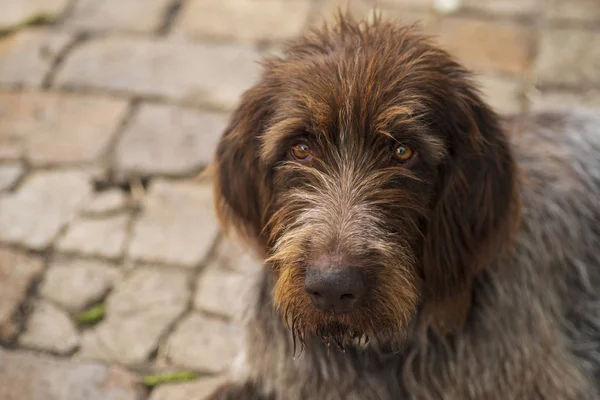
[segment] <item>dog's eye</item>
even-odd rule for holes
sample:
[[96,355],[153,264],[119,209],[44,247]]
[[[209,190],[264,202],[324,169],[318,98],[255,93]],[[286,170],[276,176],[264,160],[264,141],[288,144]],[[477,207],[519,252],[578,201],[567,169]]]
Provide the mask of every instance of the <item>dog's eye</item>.
[[403,145],[398,145],[394,150],[394,157],[399,161],[402,163],[406,163],[410,161],[414,158],[415,154],[415,153],[410,147]]
[[301,144],[297,144],[292,147],[291,152],[292,156],[297,160],[303,162],[307,162],[312,160],[312,152],[308,146],[309,145],[307,145],[303,143],[299,143]]

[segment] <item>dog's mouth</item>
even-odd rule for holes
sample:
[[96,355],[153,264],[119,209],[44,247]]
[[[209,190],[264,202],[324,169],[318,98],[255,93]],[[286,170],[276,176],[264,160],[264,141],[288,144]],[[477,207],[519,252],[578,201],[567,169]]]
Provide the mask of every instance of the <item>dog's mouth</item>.
[[400,329],[391,321],[384,321],[384,317],[376,315],[375,310],[360,308],[350,313],[332,314],[312,309],[310,314],[294,314],[288,313],[285,320],[291,332],[293,341],[293,356],[301,355],[303,348],[323,344],[329,348],[335,348],[345,352],[350,349],[359,349],[371,346],[380,346],[384,343],[393,347],[401,346],[404,341],[403,333],[405,326]]
[[311,328],[307,327],[302,328],[294,325],[290,326],[292,334],[294,349],[293,348],[294,355],[301,353],[303,348],[308,346],[312,343],[320,341],[328,347],[335,347],[344,352],[349,348],[354,348],[366,345],[370,342],[371,336],[364,332],[356,329],[342,321],[331,320],[327,322],[321,323]]

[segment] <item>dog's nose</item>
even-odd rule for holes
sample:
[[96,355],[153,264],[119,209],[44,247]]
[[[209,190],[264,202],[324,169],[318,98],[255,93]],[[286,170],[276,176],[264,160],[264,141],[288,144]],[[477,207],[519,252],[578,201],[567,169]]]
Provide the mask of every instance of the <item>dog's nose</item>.
[[315,307],[323,311],[329,311],[335,313],[346,313],[352,311],[355,307],[364,297],[366,290],[364,275],[362,269],[354,267],[343,267],[328,267],[324,268],[316,267],[312,267],[307,269],[305,277],[305,290],[309,295]]

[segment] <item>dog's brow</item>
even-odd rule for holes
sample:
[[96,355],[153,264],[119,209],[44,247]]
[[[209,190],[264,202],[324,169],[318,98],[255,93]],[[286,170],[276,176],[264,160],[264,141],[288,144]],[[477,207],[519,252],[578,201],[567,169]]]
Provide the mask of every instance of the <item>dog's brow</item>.
[[442,160],[447,152],[444,140],[433,135],[429,130],[428,126],[422,121],[423,113],[420,109],[420,105],[411,104],[389,107],[385,112],[380,114],[375,120],[374,129],[375,133],[385,136],[399,143],[401,143],[407,140],[418,143],[435,163]]
[[289,117],[275,122],[264,132],[263,141],[261,148],[261,158],[268,160],[276,159],[280,143],[291,136],[303,134],[310,134],[309,130],[305,129],[304,119],[300,117]]

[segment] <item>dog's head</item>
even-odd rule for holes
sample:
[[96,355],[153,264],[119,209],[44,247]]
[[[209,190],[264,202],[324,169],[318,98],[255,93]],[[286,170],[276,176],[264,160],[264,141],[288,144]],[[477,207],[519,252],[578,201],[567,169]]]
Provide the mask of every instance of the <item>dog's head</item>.
[[297,335],[315,334],[342,343],[359,336],[401,335],[408,322],[417,318],[446,331],[465,319],[469,306],[472,280],[513,231],[518,214],[514,163],[506,138],[498,126],[497,117],[480,98],[466,70],[413,28],[376,20],[373,24],[357,23],[342,16],[335,27],[315,31],[288,47],[284,57],[265,60],[262,79],[245,93],[217,149],[214,167],[216,205],[223,226],[234,228],[264,256],[276,277],[273,302]]

